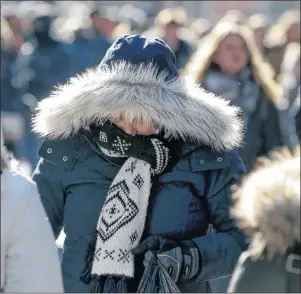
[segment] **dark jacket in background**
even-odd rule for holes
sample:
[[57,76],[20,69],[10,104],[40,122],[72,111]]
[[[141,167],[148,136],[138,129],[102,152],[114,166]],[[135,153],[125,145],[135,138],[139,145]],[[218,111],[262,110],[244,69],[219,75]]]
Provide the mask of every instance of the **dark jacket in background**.
[[92,38],[84,37],[81,32],[78,32],[73,43],[64,45],[70,57],[70,63],[72,76],[83,73],[87,68],[94,67],[98,65],[102,60],[111,44],[110,42],[98,33],[96,33]]
[[191,55],[193,50],[192,49],[191,45],[187,42],[181,39],[180,38],[178,47],[174,52],[174,53],[176,57],[176,65],[178,70],[180,70],[185,67],[185,66]]

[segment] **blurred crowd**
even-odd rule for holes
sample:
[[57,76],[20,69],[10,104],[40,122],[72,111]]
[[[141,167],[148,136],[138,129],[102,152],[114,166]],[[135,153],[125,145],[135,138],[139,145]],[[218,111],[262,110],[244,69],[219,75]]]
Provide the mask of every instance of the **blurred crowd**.
[[[1,114],[6,144],[15,157],[28,166],[30,173],[39,159],[37,154],[41,141],[31,130],[31,119],[38,101],[48,96],[57,84],[65,83],[69,78],[99,64],[106,51],[115,39],[124,34],[143,34],[147,36],[156,36],[165,40],[175,53],[177,66],[181,73],[189,76],[202,85],[205,89],[232,100],[242,108],[247,128],[245,153],[241,155],[247,167],[251,168],[255,158],[276,146],[283,145],[293,148],[299,142],[300,132],[300,11],[287,11],[275,22],[271,22],[265,14],[259,14],[248,16],[239,11],[233,10],[229,11],[216,23],[211,23],[206,19],[189,19],[187,12],[182,7],[165,9],[155,15],[149,10],[138,9],[128,4],[119,7],[111,6],[92,9],[83,2],[71,2],[65,13],[58,13],[56,5],[41,1],[21,1],[16,8],[3,10],[1,16]],[[232,33],[237,33],[242,39],[236,38]],[[249,52],[247,57],[244,51]],[[263,124],[257,123],[262,120]]]

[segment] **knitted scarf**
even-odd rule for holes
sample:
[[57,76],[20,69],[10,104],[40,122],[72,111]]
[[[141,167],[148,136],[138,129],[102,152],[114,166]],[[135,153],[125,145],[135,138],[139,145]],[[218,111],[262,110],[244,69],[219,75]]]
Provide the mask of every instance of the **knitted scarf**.
[[145,136],[131,136],[126,134],[110,122],[105,122],[98,130],[98,145],[103,155],[111,160],[123,158],[125,161],[113,181],[107,194],[105,202],[100,213],[94,238],[89,246],[85,260],[85,267],[81,276],[81,280],[87,284],[93,283],[91,293],[127,292],[126,278],[134,278],[134,257],[131,250],[139,244],[144,229],[151,187],[154,176],[160,175],[166,168],[169,165],[171,156],[168,144],[164,139],[157,135]]

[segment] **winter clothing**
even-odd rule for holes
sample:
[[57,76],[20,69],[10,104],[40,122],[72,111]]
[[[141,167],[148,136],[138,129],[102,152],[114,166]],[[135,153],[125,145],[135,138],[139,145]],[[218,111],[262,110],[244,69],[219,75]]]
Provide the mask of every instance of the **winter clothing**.
[[300,293],[301,289],[300,282],[300,277],[301,273],[300,266],[301,255],[300,244],[300,152],[291,157],[288,151],[275,155],[274,160],[266,161],[260,169],[254,171],[244,182],[241,188],[236,192],[234,196],[237,201],[232,212],[237,220],[240,227],[246,231],[251,237],[251,244],[249,249],[241,255],[235,271],[232,278],[228,292],[233,293]]
[[[248,172],[252,169],[256,160],[260,156],[267,155],[272,149],[282,145],[278,116],[277,110],[275,104],[281,92],[278,86],[274,82],[270,71],[256,47],[255,42],[251,33],[247,28],[230,25],[220,24],[206,37],[206,41],[191,59],[185,70],[186,74],[190,75],[193,80],[199,83],[207,90],[223,97],[230,101],[231,105],[238,105],[241,109],[245,124],[245,132],[244,145],[240,150],[240,155]],[[250,62],[242,71],[233,77],[229,77],[225,75],[217,64],[213,62],[213,57],[215,52],[220,44],[229,34],[235,34],[240,36],[245,42],[250,53]]]
[[36,166],[38,159],[37,153],[41,142],[35,135],[31,133],[31,117],[37,102],[49,95],[53,87],[61,83],[65,83],[70,76],[70,63],[69,57],[62,44],[51,38],[49,34],[50,30],[51,16],[38,16],[34,22],[34,30],[35,42],[29,41],[22,45],[22,49],[16,59],[13,69],[14,79],[19,91],[20,98],[27,107],[23,112],[26,123],[26,129],[25,136],[23,140],[23,152],[22,156],[29,161],[33,168]]
[[295,75],[295,67],[300,65],[300,44],[292,43],[287,46],[285,51],[284,58],[281,67],[281,77],[279,80],[283,90],[283,98],[280,105],[278,106],[281,131],[281,135],[285,144],[292,150],[298,145],[299,141],[299,134],[297,133],[298,123],[298,113],[300,109],[300,77]]
[[281,135],[283,139],[284,144],[292,150],[300,143],[298,131],[298,113],[300,110],[300,83],[299,81],[290,86],[288,85],[284,85],[284,100],[282,104],[278,106],[279,119],[280,123]]
[[[100,213],[95,235],[90,244],[86,258],[86,265],[84,270],[82,280],[89,285],[93,277],[93,289],[101,287],[101,276],[123,277],[123,283],[126,283],[125,278],[134,278],[134,257],[131,251],[132,248],[139,244],[142,235],[147,214],[147,210],[151,188],[153,183],[160,174],[166,169],[170,162],[171,156],[170,144],[162,137],[158,135],[148,136],[132,136],[126,134],[112,123],[107,121],[95,131],[96,138],[98,137],[97,143],[101,152],[109,159],[114,160],[123,160],[122,167],[114,179],[110,187],[104,204]],[[104,289],[106,289],[106,284],[109,280],[108,278],[105,282]],[[113,293],[118,290],[112,289]]]
[[[62,293],[63,289],[60,266],[54,237],[44,210],[39,199],[37,189],[34,183],[20,174],[11,172],[8,168],[4,168],[1,177],[1,292],[7,293],[16,292],[53,292]],[[1,157],[3,156],[1,149]]]
[[[122,168],[122,163],[117,162],[96,147],[94,134],[92,126],[100,127],[107,120],[114,121],[122,115],[128,123],[140,121],[155,126],[159,134],[164,134],[167,140],[174,140],[179,146],[178,157],[168,169],[158,176],[157,181],[152,185],[146,220],[141,241],[150,236],[158,235],[174,241],[192,240],[196,245],[202,257],[201,272],[188,283],[178,284],[182,292],[207,292],[207,281],[218,277],[231,274],[240,253],[246,246],[244,235],[236,229],[229,215],[229,198],[230,188],[245,170],[235,148],[240,145],[241,125],[236,108],[193,85],[182,83],[179,78],[167,79],[168,73],[158,71],[158,65],[148,62],[160,55],[167,62],[171,53],[165,54],[161,52],[170,50],[164,43],[145,38],[145,47],[153,43],[154,47],[145,64],[134,65],[130,60],[124,60],[86,72],[83,76],[71,79],[70,83],[61,87],[54,95],[40,102],[34,122],[34,130],[47,138],[39,151],[41,159],[32,177],[37,183],[41,197],[56,237],[60,232],[63,225],[66,236],[62,261],[64,284],[66,292],[90,292],[92,287],[81,282],[79,278],[84,266],[86,250],[93,237],[100,211],[104,204],[112,182]],[[143,256],[137,255],[135,259],[135,278],[128,281],[128,292],[136,292],[143,270]],[[206,235],[209,223],[213,224],[217,233],[213,235]],[[134,44],[140,44],[142,37],[128,37]],[[142,48],[139,54],[142,58],[144,52]]]
[[136,65],[143,63],[151,62],[157,66],[158,73],[166,72],[168,78],[170,79],[178,77],[178,74],[175,63],[176,59],[174,54],[167,44],[160,39],[156,38],[151,39],[153,42],[146,42],[145,37],[141,37],[137,35],[130,36],[126,35],[125,36],[118,38],[116,42],[111,46],[106,55],[101,62],[100,67],[105,65],[109,66],[119,61],[130,60],[131,64]]
[[[111,45],[108,40],[95,31],[93,36],[89,38],[87,37],[79,30],[75,35],[75,39],[73,43],[69,44],[64,44],[64,47],[69,56],[70,56],[71,76],[83,73],[87,68],[94,67],[98,65],[105,55],[106,51]],[[86,58],[81,58],[84,56]]]

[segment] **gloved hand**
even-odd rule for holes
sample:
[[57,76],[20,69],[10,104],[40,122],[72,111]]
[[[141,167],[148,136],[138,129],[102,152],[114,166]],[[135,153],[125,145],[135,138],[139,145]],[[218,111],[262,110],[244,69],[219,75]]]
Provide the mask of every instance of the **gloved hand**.
[[183,283],[188,281],[198,274],[200,270],[200,260],[201,256],[198,249],[193,241],[184,241],[178,242],[171,240],[166,239],[160,236],[150,236],[142,242],[135,248],[132,251],[133,254],[145,254],[144,263],[144,267],[148,264],[155,254],[169,274],[171,278],[175,283],[179,282]]

